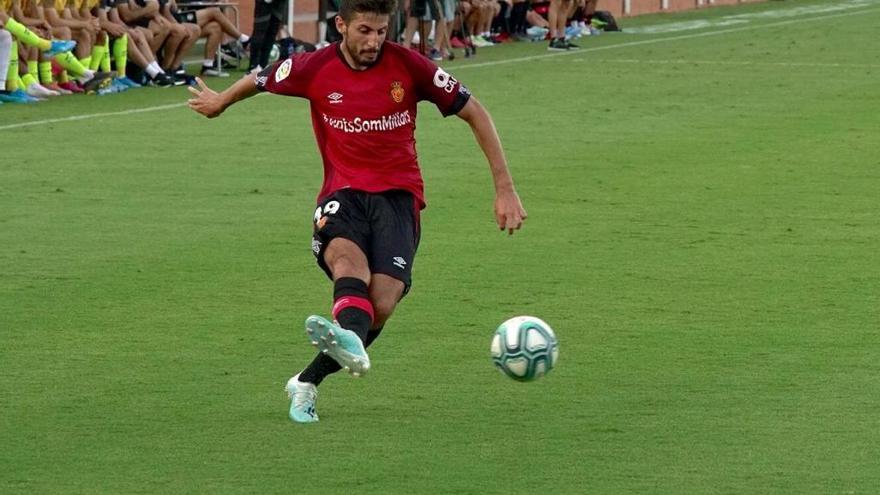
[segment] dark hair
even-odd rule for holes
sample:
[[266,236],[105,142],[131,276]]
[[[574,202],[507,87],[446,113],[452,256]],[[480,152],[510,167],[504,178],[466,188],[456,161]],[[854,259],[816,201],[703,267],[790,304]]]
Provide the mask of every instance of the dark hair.
[[390,15],[396,10],[397,4],[397,0],[341,0],[338,14],[346,23],[350,21],[355,13],[368,13],[380,15]]

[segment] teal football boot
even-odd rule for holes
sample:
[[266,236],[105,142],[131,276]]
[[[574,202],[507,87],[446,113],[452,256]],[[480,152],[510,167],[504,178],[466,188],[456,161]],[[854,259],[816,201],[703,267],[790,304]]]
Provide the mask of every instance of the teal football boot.
[[305,320],[306,332],[312,345],[318,348],[320,352],[327,355],[339,363],[345,371],[356,377],[361,376],[370,370],[370,361],[360,337],[352,331],[342,328],[335,323],[317,315],[312,315]]
[[59,54],[72,51],[76,47],[77,43],[76,41],[68,40],[56,40],[52,39],[51,42],[51,46],[49,50],[42,52],[47,57],[53,57]]
[[291,401],[289,412],[289,416],[294,422],[301,423],[319,422],[319,418],[316,412],[315,406],[317,395],[317,389],[315,385],[305,382],[300,382],[298,379],[300,375],[298,374],[287,382],[285,389]]

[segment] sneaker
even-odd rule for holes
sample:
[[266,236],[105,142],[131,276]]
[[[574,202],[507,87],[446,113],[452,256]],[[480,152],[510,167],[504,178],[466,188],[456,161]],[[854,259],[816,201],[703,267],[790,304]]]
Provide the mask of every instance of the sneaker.
[[89,94],[95,92],[99,89],[104,89],[110,85],[115,74],[114,72],[96,72],[92,78],[84,82],[83,83],[82,88],[86,94]]
[[327,355],[337,361],[343,369],[356,377],[365,374],[370,368],[370,360],[360,338],[354,332],[340,327],[336,324],[316,315],[312,315],[306,319],[305,325],[306,331],[312,345],[318,348],[320,352]]
[[574,44],[569,41],[565,40],[564,43],[567,49],[579,49],[579,45]]
[[570,26],[565,29],[565,38],[567,39],[571,39],[576,38],[581,36],[581,29],[578,27],[574,26]]
[[202,66],[200,74],[201,76],[216,77],[224,78],[229,77],[230,74],[219,69],[217,69],[215,64],[215,66]]
[[471,35],[470,40],[471,44],[479,48],[492,46],[494,44],[485,39],[481,36],[475,35]]
[[59,83],[58,86],[63,89],[69,91],[74,94],[78,94],[84,92],[82,88],[73,81],[68,81],[63,83]]
[[221,46],[219,51],[221,59],[229,62],[238,61],[242,54],[236,45],[230,43],[222,45]]
[[150,84],[154,86],[161,87],[170,87],[174,86],[174,81],[171,77],[164,73],[159,73],[150,80]]
[[59,54],[72,51],[77,45],[76,41],[70,40],[51,40],[51,45],[50,49],[42,53],[47,57],[53,57]]
[[143,86],[134,81],[126,76],[115,79],[117,82],[124,85],[129,88],[139,88]]
[[294,422],[301,423],[319,422],[319,418],[316,412],[315,406],[317,395],[317,387],[313,384],[299,381],[299,373],[288,381],[285,387],[288,397],[291,401],[289,412],[289,416]]
[[9,93],[15,98],[18,98],[20,103],[34,103],[39,102],[45,100],[43,98],[35,97],[27,94],[24,90],[20,89],[16,89],[16,90]]
[[69,95],[74,93],[71,91],[61,87],[58,83],[54,83],[46,84],[43,86],[47,88],[47,89],[58,92],[62,95]]
[[544,40],[549,32],[549,29],[537,26],[532,26],[527,29],[526,33],[529,38],[533,41],[540,41]]
[[601,30],[605,28],[608,24],[608,23],[601,20],[595,17],[593,17],[590,22],[590,26],[598,30]]
[[2,90],[0,90],[0,102],[7,103],[19,103],[23,104],[36,102],[31,97],[24,93],[19,94],[20,90],[13,91],[13,92]]
[[443,60],[443,56],[440,50],[439,50],[435,48],[431,48],[429,52],[428,57],[429,58],[433,61],[441,61]]
[[175,85],[179,85],[196,86],[197,84],[194,76],[187,74],[182,75],[175,75]]
[[549,51],[567,51],[569,48],[564,39],[557,38],[550,41],[548,48]]
[[451,37],[450,40],[450,44],[452,48],[465,48],[467,45],[461,38],[457,37]]
[[44,98],[51,97],[60,96],[60,93],[49,89],[37,83],[33,83],[24,90],[30,96],[37,98]]

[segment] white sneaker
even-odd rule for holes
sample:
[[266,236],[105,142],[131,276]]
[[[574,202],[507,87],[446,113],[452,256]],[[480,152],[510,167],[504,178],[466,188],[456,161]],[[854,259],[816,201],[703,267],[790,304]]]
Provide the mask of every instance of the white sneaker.
[[313,384],[299,381],[299,373],[287,381],[285,389],[291,401],[289,416],[294,422],[303,423],[317,422],[319,419],[315,409],[315,405],[317,396],[317,387]]
[[49,89],[43,86],[38,83],[34,83],[29,86],[25,90],[28,95],[39,98],[44,98],[49,97],[60,96],[59,92]]
[[212,67],[203,66],[201,70],[201,76],[217,77],[224,78],[229,77],[230,74],[219,69]]

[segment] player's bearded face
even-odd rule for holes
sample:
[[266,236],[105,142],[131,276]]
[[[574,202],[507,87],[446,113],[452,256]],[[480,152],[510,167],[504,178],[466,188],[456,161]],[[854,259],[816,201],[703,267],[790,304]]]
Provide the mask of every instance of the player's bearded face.
[[[343,36],[343,44],[350,57],[359,68],[365,68],[374,64],[377,60],[388,31],[389,16],[369,13],[355,13],[351,21],[347,23],[341,22],[342,26],[337,25]],[[338,18],[338,25],[342,19]]]

